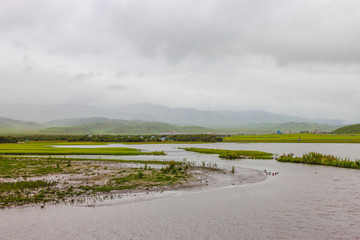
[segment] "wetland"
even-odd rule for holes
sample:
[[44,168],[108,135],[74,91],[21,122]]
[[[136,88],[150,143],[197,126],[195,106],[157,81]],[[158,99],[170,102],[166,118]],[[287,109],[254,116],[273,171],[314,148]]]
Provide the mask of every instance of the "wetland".
[[[53,159],[32,156],[28,161],[50,161],[49,165],[56,171],[56,157],[61,161],[60,168],[70,173],[63,174],[70,177],[73,170],[83,165],[90,169],[88,178],[96,176],[94,166],[99,165],[98,169],[109,168],[109,179],[126,177],[125,175],[111,176],[111,165],[116,165],[116,173],[120,172],[120,166],[128,168],[132,178],[138,181],[138,172],[147,173],[149,167],[164,176],[168,173],[161,173],[161,168],[169,168],[169,162],[190,163],[198,169],[188,170],[189,178],[180,178],[181,181],[195,184],[187,188],[186,183],[167,185],[168,181],[147,194],[146,188],[137,193],[134,189],[119,190],[128,192],[110,195],[91,190],[85,203],[75,203],[61,201],[57,204],[48,204],[41,210],[38,204],[27,207],[5,208],[1,210],[0,223],[0,230],[4,239],[58,239],[71,238],[82,239],[117,238],[130,239],[164,239],[256,239],[262,238],[279,239],[357,239],[360,233],[356,226],[360,218],[359,170],[355,169],[336,168],[318,165],[296,164],[271,160],[246,159],[230,160],[219,158],[219,154],[205,154],[197,152],[187,151],[180,148],[198,148],[247,151],[260,151],[280,155],[293,153],[295,158],[310,152],[315,152],[355,161],[360,157],[360,148],[358,144],[300,143],[218,143],[202,144],[140,144],[136,145],[110,144],[109,147],[126,147],[139,149],[143,152],[164,151],[165,155],[80,155],[52,156]],[[2,177],[10,174],[10,178],[2,178],[5,180],[24,175],[34,175],[37,170],[30,168],[29,173],[14,171],[2,173]],[[280,172],[275,176],[264,176],[264,169],[268,172]],[[26,181],[37,181],[40,176],[26,177]],[[150,164],[151,161],[165,161],[162,165]],[[80,148],[94,148],[99,146],[84,145]],[[149,161],[145,170],[145,162],[129,163],[133,161]],[[210,170],[215,165],[220,171]],[[23,231],[16,231],[20,224]],[[2,156],[11,159],[18,156]],[[71,167],[66,166],[70,160]],[[150,179],[157,175],[149,175]],[[102,161],[110,158],[112,161]]]

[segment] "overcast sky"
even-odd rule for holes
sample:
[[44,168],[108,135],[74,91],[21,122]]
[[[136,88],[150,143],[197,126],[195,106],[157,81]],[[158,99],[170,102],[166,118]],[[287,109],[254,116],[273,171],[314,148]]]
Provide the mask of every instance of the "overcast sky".
[[79,0],[75,1],[31,0],[0,0],[0,80],[1,86],[0,103],[15,103],[52,104],[75,103],[96,106],[112,106],[146,102],[174,107],[189,107],[206,110],[260,110],[306,117],[342,118],[348,122],[360,122],[360,0],[318,0],[314,1],[294,0],[165,0],[161,1],[127,0]]

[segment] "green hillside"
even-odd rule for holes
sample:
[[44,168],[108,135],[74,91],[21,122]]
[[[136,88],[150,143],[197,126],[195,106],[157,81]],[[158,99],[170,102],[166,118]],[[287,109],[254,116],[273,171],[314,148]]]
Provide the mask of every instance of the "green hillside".
[[110,119],[99,117],[93,117],[91,118],[74,118],[66,119],[54,120],[45,124],[46,126],[51,127],[65,127],[72,126],[83,125],[92,123],[105,122],[111,121]]
[[154,122],[138,120],[129,120],[109,119],[100,117],[84,118],[78,118],[55,120],[44,124],[40,124],[33,122],[27,122],[0,117],[0,134],[70,134],[74,135],[93,134],[100,134],[109,135],[109,134],[120,135],[158,134],[170,132],[189,133],[206,133],[210,132],[230,134],[271,134],[277,131],[286,132],[292,132],[311,131],[318,130],[322,132],[329,132],[333,131],[338,127],[325,124],[298,122],[291,122],[278,124],[270,123],[257,123],[242,125],[238,127],[226,128],[227,127],[217,128],[210,128],[195,126],[182,126],[161,122]]
[[332,132],[335,134],[360,134],[360,124],[353,124],[355,125],[350,125],[339,128]]
[[330,132],[336,129],[338,127],[325,124],[310,123],[302,122],[286,122],[288,123],[275,124],[269,123],[246,125],[249,128],[256,129],[260,131],[275,131],[279,130],[283,132],[287,132],[289,131],[294,132],[309,131],[313,131],[317,130],[323,132]]
[[0,117],[0,133],[6,133],[20,131],[36,131],[41,128],[41,125],[37,123],[33,122],[29,122],[23,121]]
[[157,134],[175,131],[177,132],[198,133],[206,133],[212,130],[206,128],[193,126],[183,126],[185,127],[174,126],[166,123],[154,122],[146,122],[138,120],[107,120],[109,121],[98,122],[81,125],[66,127],[51,127],[40,131],[41,133],[48,134],[115,134],[120,135],[127,134],[131,135],[144,134]]

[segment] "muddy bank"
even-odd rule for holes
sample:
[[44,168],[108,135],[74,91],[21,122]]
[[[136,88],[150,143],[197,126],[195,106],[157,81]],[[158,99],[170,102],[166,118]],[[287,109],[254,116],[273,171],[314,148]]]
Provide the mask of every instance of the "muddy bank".
[[107,200],[116,199],[122,199],[122,201],[136,201],[161,197],[183,191],[196,190],[260,182],[266,179],[265,175],[259,171],[250,169],[237,169],[235,173],[220,169],[211,167],[205,167],[193,166],[188,163],[182,163],[174,162],[168,165],[138,164],[128,164],[112,162],[85,161],[71,163],[71,166],[63,166],[55,165],[62,170],[58,173],[39,175],[35,168],[32,175],[28,171],[26,179],[22,177],[14,178],[0,178],[0,184],[23,183],[27,183],[28,186],[23,188],[13,185],[11,189],[6,192],[2,191],[0,196],[1,203],[1,207],[30,206],[45,204],[71,204],[83,206],[93,206],[98,205]]
[[106,206],[142,201],[146,201],[174,196],[191,192],[200,192],[220,188],[241,185],[252,184],[261,182],[269,178],[261,171],[245,168],[240,168],[234,174],[229,171],[221,169],[205,167],[192,167],[190,171],[193,179],[184,184],[156,187],[145,191],[142,189],[138,189],[127,191],[114,192],[110,194],[99,194],[91,198],[87,198],[84,202],[73,204],[77,206],[87,207]]

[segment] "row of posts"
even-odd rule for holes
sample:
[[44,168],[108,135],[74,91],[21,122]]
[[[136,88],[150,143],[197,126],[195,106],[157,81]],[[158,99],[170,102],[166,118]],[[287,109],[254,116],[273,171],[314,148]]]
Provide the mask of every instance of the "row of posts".
[[268,176],[274,176],[279,174],[279,172],[269,172],[266,170],[264,170],[264,174]]

